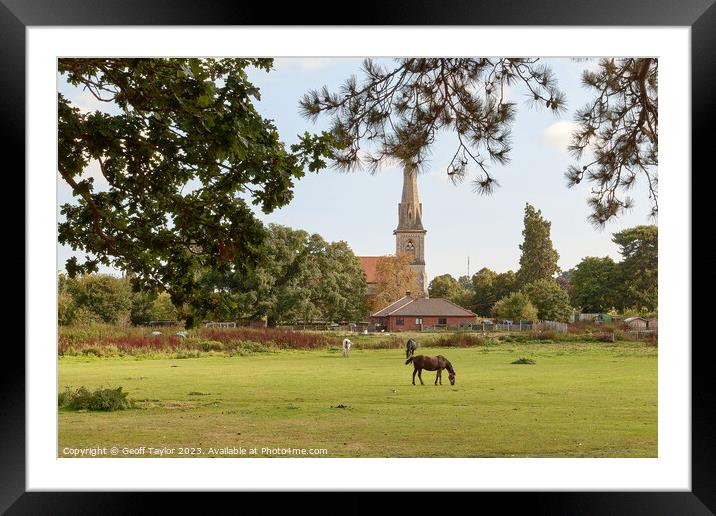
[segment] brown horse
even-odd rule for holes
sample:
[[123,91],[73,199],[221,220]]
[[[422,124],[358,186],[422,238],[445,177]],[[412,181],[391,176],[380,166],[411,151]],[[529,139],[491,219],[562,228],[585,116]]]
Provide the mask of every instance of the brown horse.
[[430,371],[437,371],[435,382],[435,386],[439,382],[442,386],[441,377],[441,373],[442,369],[447,369],[449,373],[449,378],[451,386],[455,384],[455,372],[451,364],[444,356],[438,355],[437,357],[433,357],[424,355],[410,356],[405,363],[406,365],[412,362],[414,367],[412,383],[415,385],[415,375],[418,374],[421,385],[424,385],[421,375],[423,369]]

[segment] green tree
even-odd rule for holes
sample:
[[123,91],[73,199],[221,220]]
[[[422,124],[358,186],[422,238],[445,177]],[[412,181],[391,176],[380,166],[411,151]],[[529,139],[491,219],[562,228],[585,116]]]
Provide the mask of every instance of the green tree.
[[366,281],[358,260],[345,242],[328,243],[319,235],[272,224],[268,227],[268,237],[263,243],[261,253],[263,257],[257,267],[247,274],[221,275],[212,270],[206,272],[202,280],[203,287],[211,293],[209,312],[224,320],[239,317],[255,319],[266,319],[269,325],[285,322],[322,319],[337,321],[352,321],[362,318],[365,314],[364,295],[367,288]]
[[112,324],[121,324],[129,321],[132,298],[131,286],[126,278],[120,278],[105,274],[88,274],[73,279],[63,280],[63,303],[67,295],[71,297],[74,308],[73,323],[78,324],[78,318],[87,321],[94,321]]
[[449,274],[443,274],[435,277],[430,283],[428,289],[429,296],[435,298],[443,298],[452,300],[458,297],[462,294],[462,288],[456,279]]
[[574,268],[565,271],[561,271],[555,279],[559,286],[566,292],[570,294],[572,289],[572,285],[571,280],[572,280],[572,276],[575,270]]
[[[437,276],[430,282],[428,289],[429,296],[433,298],[444,298],[458,305],[469,309],[472,305],[473,291],[464,287],[461,282],[457,280],[449,274]],[[461,278],[467,278],[466,275]]]
[[467,275],[464,275],[459,277],[457,281],[463,289],[468,291],[473,292],[474,288],[471,277]]
[[472,281],[474,293],[473,300],[473,309],[477,314],[486,315],[490,313],[495,302],[501,298],[496,297],[494,285],[498,274],[488,268],[482,268],[472,276]]
[[364,318],[368,311],[365,301],[365,294],[367,290],[366,279],[359,261],[346,242],[342,241],[329,243],[324,243],[317,235],[313,235],[313,239],[318,241],[316,247],[323,250],[317,257],[317,271],[312,278],[312,282],[315,286],[315,294],[314,301],[320,312],[325,319],[333,321],[356,321]]
[[541,279],[524,286],[522,290],[527,296],[536,309],[538,318],[542,320],[546,320],[564,322],[569,322],[571,316],[573,311],[568,294],[552,279]]
[[635,308],[650,311],[656,310],[658,306],[658,227],[653,225],[630,228],[614,234],[612,240],[619,246],[622,260],[618,265],[620,286],[619,292],[622,308]]
[[473,302],[474,294],[471,290],[461,288],[460,293],[453,298],[450,298],[450,301],[468,310],[472,310],[473,306]]
[[518,285],[524,285],[541,279],[552,278],[559,270],[558,263],[559,255],[554,248],[550,237],[551,223],[543,218],[540,211],[529,204],[525,206],[524,227],[522,234],[524,238],[523,242],[519,247],[522,252],[520,259],[520,268],[517,274]]
[[491,313],[493,305],[500,299],[517,290],[516,279],[516,275],[513,271],[509,271],[499,274],[487,268],[483,268],[472,276],[472,281],[474,294],[473,295],[472,303],[473,309],[476,313],[484,315]]
[[587,313],[602,313],[617,305],[617,289],[619,288],[618,267],[610,257],[585,257],[576,267],[571,277],[571,304]]
[[153,302],[157,295],[149,292],[135,292],[132,297],[132,300],[130,308],[130,320],[132,324],[139,325],[154,320],[153,313]]
[[77,308],[71,295],[65,292],[58,292],[58,325],[64,326],[72,324],[74,321]]
[[[285,148],[272,121],[260,117],[253,103],[260,98],[258,89],[248,80],[246,69],[253,66],[267,71],[272,67],[272,59],[185,59],[163,58],[141,59],[58,59],[58,70],[70,84],[80,86],[111,109],[85,113],[58,94],[58,172],[73,191],[73,202],[62,205],[58,234],[59,242],[83,251],[89,256],[80,264],[75,256],[65,263],[69,276],[96,271],[100,263],[133,273],[132,281],[137,289],[169,292],[175,306],[186,307],[185,319],[191,326],[195,314],[207,309],[211,300],[198,284],[202,271],[209,267],[225,272],[246,272],[261,259],[257,250],[266,235],[262,225],[249,208],[249,202],[267,214],[291,201],[294,181],[304,176],[304,170],[315,171],[323,167],[330,137],[305,134],[289,151]],[[96,162],[107,187],[99,190],[86,170],[89,164]]]
[[500,319],[505,319],[515,321],[535,321],[538,317],[537,310],[531,302],[527,295],[521,292],[514,292],[499,300],[494,305],[492,311],[493,315]]
[[633,188],[639,175],[647,183],[651,205],[651,216],[656,217],[658,210],[657,166],[658,162],[658,60],[654,58],[604,58],[599,61],[598,69],[584,71],[581,83],[595,93],[593,100],[574,115],[579,128],[573,133],[570,149],[579,162],[586,150],[588,155],[587,162],[570,166],[566,174],[569,186],[575,186],[586,178],[592,185],[592,195],[589,201],[592,211],[590,219],[595,226],[603,226],[607,221],[633,206],[633,199],[623,195]]
[[178,312],[171,300],[171,296],[167,292],[162,292],[157,296],[152,305],[152,320],[177,320]]
[[506,272],[497,274],[493,282],[493,294],[496,299],[500,299],[518,290],[517,274],[512,270]]

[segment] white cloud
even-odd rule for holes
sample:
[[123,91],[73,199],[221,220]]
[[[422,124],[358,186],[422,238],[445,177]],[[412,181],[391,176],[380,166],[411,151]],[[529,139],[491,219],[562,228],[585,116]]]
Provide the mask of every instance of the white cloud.
[[548,145],[566,153],[571,140],[572,134],[578,127],[577,122],[561,121],[549,125],[543,132],[543,141]]

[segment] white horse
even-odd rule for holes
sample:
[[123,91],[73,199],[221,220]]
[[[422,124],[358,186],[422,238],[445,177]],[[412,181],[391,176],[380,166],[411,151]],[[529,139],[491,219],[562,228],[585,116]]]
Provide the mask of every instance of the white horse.
[[352,343],[349,339],[345,338],[344,337],[342,344],[342,351],[343,357],[348,357],[348,356]]

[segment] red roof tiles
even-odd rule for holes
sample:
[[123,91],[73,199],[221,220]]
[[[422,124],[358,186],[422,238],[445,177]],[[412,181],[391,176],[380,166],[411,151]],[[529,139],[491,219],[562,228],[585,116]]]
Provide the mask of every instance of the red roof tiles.
[[377,276],[377,266],[378,260],[382,257],[378,256],[359,256],[358,258],[368,283],[374,283],[378,281]]
[[414,298],[406,296],[379,311],[371,314],[371,317],[404,316],[416,316],[473,317],[477,315],[474,313],[457,305],[446,299],[440,298]]

